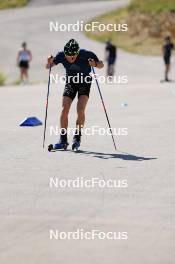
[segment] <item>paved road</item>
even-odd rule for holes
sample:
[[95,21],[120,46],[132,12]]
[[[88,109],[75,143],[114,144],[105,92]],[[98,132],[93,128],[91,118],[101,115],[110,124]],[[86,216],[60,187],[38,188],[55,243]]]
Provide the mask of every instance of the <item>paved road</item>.
[[[22,41],[26,40],[33,54],[33,60],[31,64],[30,77],[32,82],[47,80],[48,77],[44,68],[45,61],[49,54],[56,54],[58,50],[62,49],[66,41],[72,37],[76,38],[80,42],[80,46],[97,52],[102,59],[104,58],[104,45],[100,44],[88,39],[79,32],[71,32],[71,34],[67,34],[67,32],[49,32],[49,21],[68,24],[83,20],[83,21],[87,21],[102,13],[115,7],[120,7],[128,2],[125,0],[119,1],[104,1],[91,4],[88,3],[74,4],[65,5],[48,6],[38,7],[28,7],[16,10],[0,11],[0,22],[2,26],[0,27],[1,40],[0,44],[1,56],[0,68],[8,77],[8,84],[18,79],[19,74],[18,69],[16,66],[16,54],[20,47]],[[161,58],[149,56],[145,57],[134,55],[119,51],[118,60],[118,74],[124,75],[127,73],[130,82],[141,81],[144,74],[144,82],[157,82],[160,78],[160,74],[163,73],[163,62]],[[73,16],[70,16],[70,10],[72,10]],[[137,66],[133,68],[133,62]],[[127,63],[129,59],[131,63]]]
[[[128,136],[116,136],[118,151],[114,151],[110,136],[82,136],[82,153],[63,152],[50,153],[42,149],[42,137],[43,127],[29,128],[21,128],[17,125],[26,116],[36,116],[44,121],[44,104],[46,93],[46,85],[36,85],[21,87],[5,87],[0,89],[0,118],[1,122],[0,139],[1,152],[0,197],[1,202],[0,211],[1,226],[0,263],[4,264],[67,263],[96,263],[111,264],[115,263],[126,264],[130,263],[141,264],[173,264],[175,256],[174,249],[175,220],[174,199],[174,155],[174,120],[175,112],[174,103],[175,97],[174,84],[161,84],[157,82],[158,74],[161,70],[160,58],[145,58],[120,52],[120,71],[129,76],[129,85],[102,85],[102,90],[113,128],[128,128]],[[14,52],[18,37],[24,34],[21,18],[28,23],[27,36],[32,37],[33,48],[42,42],[42,46],[37,50],[36,57],[37,66],[44,60],[38,56],[45,57],[49,51],[50,44],[56,51],[57,43],[60,48],[67,38],[66,34],[58,38],[57,34],[53,34],[51,42],[44,41],[47,34],[44,29],[53,13],[54,19],[59,15],[67,21],[71,21],[67,8],[57,7],[47,7],[1,12],[0,22],[6,20],[7,28],[12,28],[10,37],[5,30],[2,36],[14,41],[14,48],[8,53]],[[81,176],[86,180],[96,177],[103,179],[128,180],[128,188],[115,190],[101,189],[71,189],[61,190],[49,188],[49,177],[64,179],[74,179]],[[74,231],[81,228],[87,231],[98,229],[104,231],[128,232],[128,241],[97,240],[93,241],[86,240],[72,241],[49,240],[49,230]],[[87,127],[97,125],[102,127],[106,126],[106,122],[95,83],[92,87],[91,96],[87,110]],[[61,109],[61,97],[63,90],[63,85],[52,85],[49,104],[48,126],[57,125],[58,121],[58,114]],[[74,13],[74,19],[88,17],[87,10],[93,10],[92,16],[103,11],[114,7],[118,3],[94,3],[93,6],[88,4],[76,5],[71,6]],[[82,45],[86,45],[103,55],[102,45],[86,39],[83,35],[77,34],[78,39]],[[74,126],[76,106],[74,102],[71,112],[70,127]],[[57,140],[57,136],[51,136],[47,133],[46,145]],[[35,66],[37,74],[42,78],[48,74]],[[4,43],[4,51],[10,47],[10,43]],[[128,107],[122,107],[122,102],[128,102]],[[37,28],[41,30],[40,35],[36,36]],[[13,31],[21,25],[21,30]],[[37,76],[32,72],[32,78]],[[10,69],[8,64],[5,69]],[[11,60],[8,55],[7,61]]]
[[[30,0],[28,6],[38,6],[40,7],[45,5],[49,6],[47,5],[51,5],[64,4],[62,3],[66,4],[75,3],[79,3],[88,2],[84,0]],[[89,2],[96,2],[101,0],[89,0]]]
[[[47,80],[47,76],[44,67],[45,62],[47,57],[52,53],[56,54],[58,50],[63,49],[65,42],[74,36],[79,42],[82,47],[91,49],[99,53],[104,56],[103,45],[94,45],[93,41],[89,40],[79,32],[72,32],[69,34],[66,32],[50,32],[49,27],[50,21],[67,24],[76,23],[79,21],[86,21],[102,13],[115,7],[119,7],[127,3],[126,0],[117,2],[113,1],[99,1],[90,5],[88,2],[84,3],[66,5],[62,4],[54,6],[33,7],[27,7],[16,10],[0,11],[0,20],[1,26],[0,30],[1,38],[0,48],[1,52],[1,57],[0,68],[8,77],[8,81],[11,82],[17,79],[19,74],[16,65],[16,54],[20,47],[22,41],[26,40],[33,54],[33,61],[31,65],[31,69],[30,76],[33,81],[40,81]],[[73,15],[70,17],[70,9]],[[101,48],[100,52],[99,51],[100,46]]]

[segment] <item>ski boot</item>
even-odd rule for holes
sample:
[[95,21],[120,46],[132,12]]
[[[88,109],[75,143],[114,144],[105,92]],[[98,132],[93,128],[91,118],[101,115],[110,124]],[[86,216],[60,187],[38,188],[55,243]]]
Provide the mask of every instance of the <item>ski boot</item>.
[[79,135],[74,135],[73,139],[72,148],[73,151],[78,151],[79,147],[80,147],[81,139],[81,134],[77,134]]
[[63,149],[66,150],[67,150],[68,145],[69,145],[67,141],[67,136],[61,136],[59,142],[53,145],[54,144],[50,144],[48,147],[48,150],[49,152]]

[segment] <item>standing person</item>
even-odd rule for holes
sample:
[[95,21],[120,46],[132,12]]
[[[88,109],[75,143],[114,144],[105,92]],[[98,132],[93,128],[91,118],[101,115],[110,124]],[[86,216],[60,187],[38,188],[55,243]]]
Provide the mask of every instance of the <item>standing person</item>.
[[28,75],[29,63],[30,63],[32,59],[32,55],[31,51],[27,49],[27,45],[26,42],[23,42],[22,45],[22,49],[18,52],[17,59],[17,65],[19,66],[20,70],[20,79],[23,84],[27,81],[28,83]]
[[[96,55],[91,51],[79,48],[79,44],[74,39],[70,39],[64,47],[64,51],[60,51],[55,57],[49,57],[46,66],[47,69],[61,63],[66,70],[66,82],[64,91],[63,95],[62,106],[62,110],[60,118],[60,122],[61,132],[59,143],[54,145],[58,149],[67,148],[68,143],[67,140],[68,116],[69,110],[74,99],[78,94],[77,109],[76,132],[73,138],[73,142],[72,149],[75,144],[78,148],[80,146],[81,136],[81,129],[84,125],[85,121],[85,111],[86,107],[89,97],[92,78],[90,75],[91,70],[91,66],[96,67],[100,69],[104,66],[102,61],[100,61]],[[78,83],[75,79],[76,75],[78,78]]]
[[117,48],[116,46],[112,44],[111,40],[108,40],[106,43],[106,49],[105,47],[106,52],[107,68],[107,76],[112,77],[114,74],[114,68],[117,55]]
[[169,71],[170,73],[171,60],[172,50],[174,49],[174,45],[171,40],[171,38],[172,37],[168,36],[164,38],[165,42],[163,46],[163,55],[165,66],[165,80],[166,82],[170,81],[168,77]]

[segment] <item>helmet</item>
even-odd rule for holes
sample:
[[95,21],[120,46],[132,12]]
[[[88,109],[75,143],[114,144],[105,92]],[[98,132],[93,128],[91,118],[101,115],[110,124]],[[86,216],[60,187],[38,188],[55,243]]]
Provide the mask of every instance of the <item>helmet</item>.
[[77,40],[71,39],[64,47],[64,54],[67,56],[74,56],[78,54],[80,49],[79,50],[79,46],[77,42],[75,41]]

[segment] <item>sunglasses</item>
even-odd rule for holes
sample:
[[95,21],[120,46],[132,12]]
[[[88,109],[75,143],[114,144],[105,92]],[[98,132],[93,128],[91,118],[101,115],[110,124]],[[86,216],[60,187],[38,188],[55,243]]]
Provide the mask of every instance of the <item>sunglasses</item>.
[[75,56],[79,54],[80,48],[78,51],[74,52],[69,52],[71,53],[67,52],[65,52],[63,53],[67,56]]

